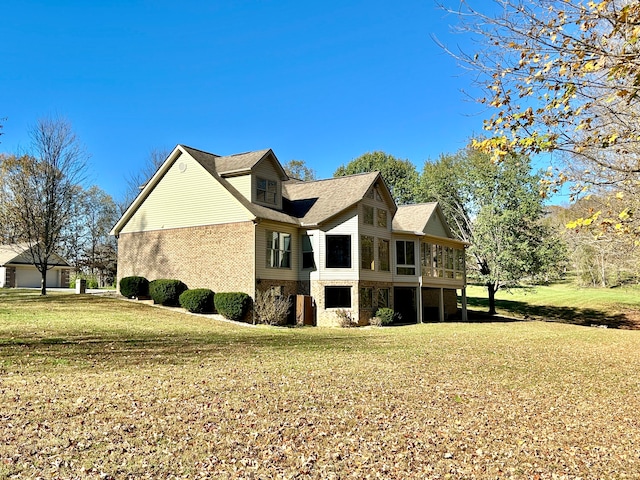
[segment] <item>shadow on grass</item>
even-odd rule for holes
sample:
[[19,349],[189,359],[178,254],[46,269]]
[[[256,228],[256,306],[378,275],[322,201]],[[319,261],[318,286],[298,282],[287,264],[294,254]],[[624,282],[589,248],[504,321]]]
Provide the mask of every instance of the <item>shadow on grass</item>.
[[[68,329],[64,322],[49,327],[45,324],[24,328],[17,321],[15,328],[7,327],[0,335],[0,375],[6,366],[14,364],[56,364],[63,361],[81,365],[105,364],[123,366],[166,364],[181,364],[199,359],[206,362],[223,362],[232,357],[244,357],[252,361],[265,355],[279,356],[293,349],[311,353],[318,352],[347,352],[368,351],[372,345],[346,330],[336,330],[328,333],[309,329],[302,335],[293,333],[294,329],[255,329],[221,322],[203,317],[193,322],[206,323],[211,327],[190,329],[179,325],[185,314],[180,311],[179,318],[167,318],[164,325],[164,316],[176,313],[169,310],[157,309],[141,303],[93,295],[54,294],[43,296],[30,292],[0,290],[0,315],[10,315],[24,308],[26,323],[39,319],[44,312],[59,312],[63,320],[69,319]],[[109,319],[108,311],[120,319],[113,326],[100,324],[102,318]],[[89,319],[95,316],[96,328],[92,328],[91,321],[75,326],[74,319]],[[158,329],[149,328],[149,321],[158,323]],[[131,321],[131,330],[126,326]]]
[[619,329],[640,329],[638,324],[624,314],[612,314],[605,311],[587,308],[531,305],[525,302],[508,300],[496,300],[496,309],[509,312],[516,318],[489,315],[476,309],[484,308],[488,311],[488,300],[480,297],[467,297],[467,304],[470,309],[468,317],[470,322],[491,322],[527,320],[538,320],[564,323],[582,326],[600,325]]

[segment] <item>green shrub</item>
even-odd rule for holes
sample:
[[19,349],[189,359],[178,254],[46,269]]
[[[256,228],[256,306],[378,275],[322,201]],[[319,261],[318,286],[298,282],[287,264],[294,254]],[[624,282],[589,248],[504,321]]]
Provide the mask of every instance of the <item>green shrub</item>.
[[394,312],[394,310],[390,308],[381,308],[376,311],[375,317],[379,318],[380,325],[388,325],[394,322],[394,320],[400,320],[402,316],[398,313]]
[[214,293],[212,290],[205,288],[198,288],[200,289],[185,290],[179,297],[180,306],[193,313],[212,313],[214,310]]
[[174,279],[159,279],[149,282],[149,294],[155,303],[168,306],[179,306],[179,297],[188,287],[182,281]]
[[146,278],[138,276],[128,276],[130,277],[125,277],[120,280],[120,294],[128,298],[141,297],[145,297],[149,295],[149,282]]
[[229,320],[239,321],[243,319],[251,307],[251,298],[248,294],[239,292],[224,292],[215,294],[214,299],[215,310]]
[[95,289],[99,288],[99,284],[96,275],[86,274],[77,274],[70,278],[69,288],[75,288],[78,279],[82,279],[85,280],[85,284],[86,288],[91,289]]

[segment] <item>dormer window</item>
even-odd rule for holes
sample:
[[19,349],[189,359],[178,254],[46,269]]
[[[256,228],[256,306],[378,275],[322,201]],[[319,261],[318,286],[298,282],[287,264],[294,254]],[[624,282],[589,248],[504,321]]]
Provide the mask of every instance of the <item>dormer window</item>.
[[256,200],[259,202],[271,204],[276,204],[277,190],[277,181],[269,180],[261,178],[257,178],[257,183]]

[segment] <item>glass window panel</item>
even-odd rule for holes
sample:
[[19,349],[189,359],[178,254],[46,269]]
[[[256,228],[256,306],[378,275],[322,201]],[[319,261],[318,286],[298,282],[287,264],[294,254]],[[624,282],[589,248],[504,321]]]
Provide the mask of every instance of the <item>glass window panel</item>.
[[361,268],[367,270],[374,270],[374,237],[363,235],[361,237]]
[[326,240],[326,268],[351,268],[351,236],[347,235],[327,235]]
[[374,207],[367,205],[363,205],[363,223],[369,225],[373,225],[374,223]]
[[387,228],[387,211],[383,209],[377,209],[377,226],[380,227]]
[[390,271],[389,258],[389,241],[384,239],[378,239],[378,251],[379,271]]

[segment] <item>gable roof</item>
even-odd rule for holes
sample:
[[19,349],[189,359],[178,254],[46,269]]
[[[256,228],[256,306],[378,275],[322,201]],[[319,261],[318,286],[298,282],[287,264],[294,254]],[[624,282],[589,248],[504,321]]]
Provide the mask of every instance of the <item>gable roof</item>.
[[[24,242],[20,243],[0,245],[0,266],[4,266],[10,264],[32,264],[32,256],[30,252],[30,247],[29,243]],[[70,267],[69,263],[57,254],[53,253],[49,258],[51,266],[63,266]]]
[[[310,182],[292,181],[283,184],[283,194],[288,201],[287,208],[293,216],[299,219],[301,226],[314,226],[324,223],[362,200],[372,186],[378,182],[384,183],[379,172],[371,172]],[[396,207],[389,194],[387,199],[392,201],[394,212]]]
[[453,238],[453,235],[441,209],[437,202],[426,203],[400,206],[393,220],[392,225],[393,230],[399,232],[413,232],[422,234],[426,233],[428,224],[438,219],[449,238]]
[[[112,229],[110,233],[117,236],[165,174],[182,154],[189,155],[197,162],[217,181],[256,219],[270,220],[302,226],[317,226],[333,218],[361,201],[374,185],[381,185],[380,191],[389,205],[393,217],[397,209],[389,190],[379,172],[373,172],[316,181],[306,182],[289,178],[272,150],[268,149],[225,156],[221,156],[183,145],[177,145],[172,152],[154,174]],[[261,162],[272,162],[282,180],[283,206],[282,211],[253,203],[238,191],[227,179],[232,176],[250,174]]]

